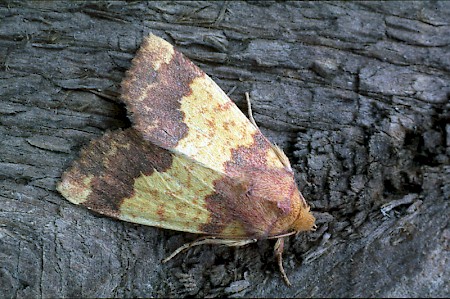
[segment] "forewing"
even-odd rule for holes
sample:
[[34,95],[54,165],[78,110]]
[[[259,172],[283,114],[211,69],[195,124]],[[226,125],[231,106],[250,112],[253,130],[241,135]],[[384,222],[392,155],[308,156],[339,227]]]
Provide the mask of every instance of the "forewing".
[[[269,211],[258,203],[244,203],[241,199],[247,188],[246,182],[226,177],[221,173],[183,155],[174,153],[147,142],[133,128],[122,131],[108,132],[102,137],[92,142],[82,151],[81,156],[63,176],[57,188],[70,202],[83,205],[96,212],[119,219],[131,222],[170,229],[195,233],[221,236],[229,238],[245,238],[256,234],[261,235],[260,222],[252,223],[253,219],[264,219]],[[249,219],[238,215],[247,215],[251,211]]]
[[222,90],[201,70],[164,40],[151,34],[144,42],[133,60],[133,64],[122,84],[122,97],[126,104],[135,128],[147,140],[160,146],[183,154],[219,172],[226,172],[230,175],[234,175],[248,168],[272,168],[281,169],[285,167],[278,153],[271,144],[260,132],[243,114]]

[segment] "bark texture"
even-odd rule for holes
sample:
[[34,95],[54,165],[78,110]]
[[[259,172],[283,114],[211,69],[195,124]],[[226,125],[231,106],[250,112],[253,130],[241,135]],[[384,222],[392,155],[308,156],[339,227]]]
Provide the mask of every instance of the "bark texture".
[[[449,224],[450,160],[450,2],[277,2],[168,2],[10,1],[0,5],[0,297],[138,297],[173,296],[348,297],[425,296],[448,297],[450,293],[450,228]],[[217,82],[236,102],[240,108],[245,109],[244,92],[250,91],[256,121],[266,136],[285,150],[293,165],[300,188],[318,220],[318,231],[290,238],[286,245],[284,264],[293,286],[287,288],[280,278],[272,249],[274,241],[264,241],[237,249],[209,246],[194,248],[163,266],[159,261],[185,242],[195,239],[195,235],[130,224],[95,215],[64,200],[54,188],[62,173],[77,157],[82,146],[107,131],[130,126],[124,106],[117,100],[120,82],[142,40],[149,32],[165,38],[188,56]]]

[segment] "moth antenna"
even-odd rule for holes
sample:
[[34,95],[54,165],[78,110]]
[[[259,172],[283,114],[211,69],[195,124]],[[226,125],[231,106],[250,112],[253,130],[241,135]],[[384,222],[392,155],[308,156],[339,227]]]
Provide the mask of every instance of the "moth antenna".
[[[271,144],[272,148],[282,163],[287,169],[291,171],[292,170],[290,164],[289,160],[283,151],[277,145],[273,144]],[[248,112],[248,116],[251,123],[259,130],[259,129],[253,116],[250,97],[248,92],[245,92],[246,102],[247,100]]]
[[255,128],[259,129],[259,128],[256,123],[254,117],[253,119],[253,115],[251,105],[251,101],[248,92],[245,92],[246,99],[248,107],[248,114],[250,122],[255,126]]
[[273,149],[277,156],[285,167],[290,171],[292,171],[292,169],[289,160],[282,149],[281,149],[275,144],[271,144]]

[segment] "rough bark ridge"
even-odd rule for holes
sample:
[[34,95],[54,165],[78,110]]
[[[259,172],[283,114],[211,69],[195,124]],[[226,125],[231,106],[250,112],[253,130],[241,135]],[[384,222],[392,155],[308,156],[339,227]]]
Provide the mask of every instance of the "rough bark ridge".
[[[450,67],[450,2],[332,2],[320,3],[286,2],[97,2],[81,1],[31,2],[13,1],[0,4],[0,237],[0,297],[80,297],[221,296],[318,296],[449,296],[449,262],[450,128],[449,119]],[[250,90],[256,120],[266,135],[284,149],[292,162],[300,187],[318,219],[318,231],[289,238],[285,254],[285,267],[294,287],[285,287],[280,278],[272,252],[273,240],[235,249],[207,246],[193,249],[164,266],[159,261],[178,246],[197,236],[125,223],[100,217],[67,202],[54,189],[61,174],[77,156],[81,147],[106,131],[129,126],[124,106],[116,101],[119,83],[143,37],[152,32],[173,43],[204,70],[245,110],[243,93]]]

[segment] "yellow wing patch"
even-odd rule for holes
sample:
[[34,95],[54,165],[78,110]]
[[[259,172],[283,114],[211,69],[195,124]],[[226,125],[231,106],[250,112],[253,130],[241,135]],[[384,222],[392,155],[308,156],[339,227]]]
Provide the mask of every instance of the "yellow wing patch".
[[185,137],[180,140],[174,149],[179,152],[183,153],[217,171],[224,172],[224,166],[225,162],[232,160],[232,150],[241,147],[250,147],[254,142],[253,135],[257,133],[257,129],[252,126],[247,119],[236,106],[232,103],[224,92],[208,77],[205,75],[200,77],[195,78],[190,85],[191,93],[187,96],[182,98],[180,110],[183,112],[184,116],[183,122],[187,125],[188,131]]
[[148,55],[152,55],[152,53],[157,53],[159,58],[160,59],[155,59],[151,61],[147,61],[152,65],[152,68],[157,72],[161,66],[161,65],[170,63],[174,54],[174,47],[162,39],[154,35],[150,35],[145,41],[147,43],[151,45],[151,47],[146,47],[145,45],[142,47],[143,51],[149,51]]
[[204,233],[201,228],[201,224],[208,223],[210,217],[210,213],[206,208],[205,198],[215,193],[213,182],[221,177],[220,174],[197,163],[178,155],[174,155],[172,166],[163,172],[155,171],[149,176],[143,174],[137,178],[134,183],[134,196],[124,199],[120,207],[120,214],[119,219],[132,222],[146,225],[162,227],[170,229],[195,233]]
[[86,201],[91,193],[92,192],[90,187],[91,183],[94,178],[93,174],[85,176],[81,174],[75,169],[72,173],[72,178],[83,177],[79,180],[75,179],[68,181],[70,180],[64,180],[58,184],[57,188],[60,193],[71,202],[75,204],[80,204]]

